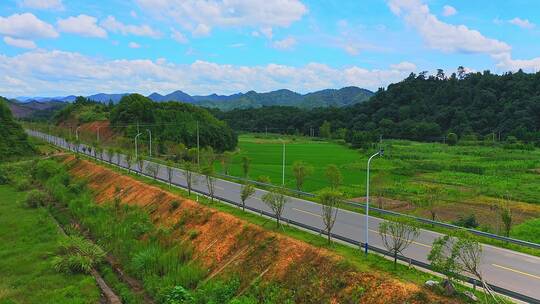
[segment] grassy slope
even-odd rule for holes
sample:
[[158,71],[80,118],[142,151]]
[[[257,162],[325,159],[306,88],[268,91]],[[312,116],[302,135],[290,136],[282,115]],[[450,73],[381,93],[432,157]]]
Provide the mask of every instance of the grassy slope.
[[[185,190],[175,187],[170,187],[160,182],[155,181],[150,178],[132,173],[128,174],[125,170],[110,165],[105,162],[99,163],[114,171],[131,177],[137,180],[160,188],[168,192],[187,198],[194,200],[197,198],[200,203],[211,208],[233,215],[238,218],[262,227],[271,231],[291,237],[317,247],[327,249],[333,251],[353,265],[359,271],[378,273],[416,284],[421,285],[427,280],[438,280],[439,278],[425,272],[399,264],[395,270],[391,261],[374,254],[367,256],[360,254],[358,248],[354,248],[340,243],[334,242],[328,244],[325,237],[313,234],[297,228],[286,225],[276,230],[275,221],[270,220],[248,212],[244,212],[240,209],[229,205],[217,202],[213,202],[203,197],[198,197],[193,193],[190,197]],[[479,291],[475,291],[476,295],[480,297],[480,302],[484,304],[484,300]],[[460,290],[472,290],[462,286],[458,286]],[[96,161],[85,157],[87,160]]]
[[0,303],[97,303],[100,297],[100,293],[93,277],[86,275],[73,275],[58,273],[52,268],[51,261],[52,255],[57,249],[57,241],[61,234],[46,210],[42,209],[27,209],[21,206],[21,201],[24,197],[24,193],[16,192],[9,186],[0,186],[0,271],[2,278],[0,282]]
[[[384,191],[384,197],[414,203],[405,208],[402,203],[399,210],[426,216],[426,211],[416,202],[424,200],[426,185],[435,185],[442,190],[439,200],[439,216],[444,220],[455,220],[459,214],[480,213],[480,221],[492,222],[493,215],[486,211],[482,213],[480,209],[489,209],[489,205],[500,203],[501,197],[509,193],[515,208],[515,221],[519,222],[540,216],[540,175],[532,170],[540,167],[540,150],[528,151],[502,149],[498,147],[476,146],[449,146],[437,143],[422,143],[398,140],[385,141],[385,156],[381,159],[375,159],[372,164],[372,190],[375,194],[379,191]],[[311,141],[305,138],[287,139],[286,152],[286,183],[288,187],[295,188],[292,164],[297,160],[302,160],[314,167],[314,173],[306,179],[304,190],[314,192],[328,186],[324,174],[325,167],[329,164],[336,164],[342,172],[344,179],[343,191],[350,197],[359,197],[365,195],[366,161],[371,152],[360,152],[332,142]],[[231,168],[231,175],[242,176],[241,160],[244,155],[252,159],[250,173],[250,177],[255,178],[261,175],[269,176],[274,183],[281,183],[282,144],[275,138],[263,138],[252,135],[240,135],[239,140],[240,153],[234,158]]]

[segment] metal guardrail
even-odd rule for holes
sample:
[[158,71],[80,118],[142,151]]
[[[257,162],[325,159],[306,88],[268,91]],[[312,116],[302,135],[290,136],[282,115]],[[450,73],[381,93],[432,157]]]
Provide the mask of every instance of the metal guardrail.
[[[536,299],[529,296],[525,295],[488,283],[488,284],[493,291],[498,293],[527,303],[536,304],[540,304],[540,299]],[[281,220],[282,220],[290,225],[296,226],[319,234],[329,235],[319,228],[286,218],[281,216]],[[406,257],[398,254],[397,259],[404,262],[426,269],[433,270],[431,265],[421,261]],[[332,233],[330,233],[330,237],[360,248],[365,248],[365,243],[351,239],[347,237]],[[249,206],[245,206],[245,208],[255,213],[274,219],[276,218],[275,214]],[[369,245],[368,248],[373,251],[386,256],[393,256],[389,251]],[[225,203],[241,207],[243,206],[239,203],[222,197],[214,196],[214,198]],[[125,169],[128,168],[98,158],[93,155],[83,152],[86,155],[97,160]],[[476,286],[481,286],[481,282],[473,278],[465,277],[467,282]],[[154,177],[137,169],[132,169],[130,170],[154,180]],[[205,191],[191,188],[192,191],[203,195],[209,197],[209,193]],[[169,185],[169,181],[159,177],[156,178],[156,179]],[[172,184],[183,189],[187,189],[187,187],[173,182]],[[275,187],[274,185],[264,184],[270,186]],[[65,147],[59,146],[62,148],[67,149]],[[53,144],[58,145],[54,141]],[[374,210],[378,208],[371,208]],[[309,195],[314,196],[314,194]],[[387,211],[393,213],[395,212]]]
[[[370,206],[370,212],[375,211],[382,214],[398,217],[405,217],[425,224],[434,225],[454,230],[459,229],[464,229],[473,234],[502,241],[540,250],[540,244],[522,240],[511,238],[474,229],[462,227],[448,223],[436,221],[411,215],[378,208]],[[223,177],[238,180],[255,184],[260,186],[276,188],[278,186],[270,184],[239,177],[219,173],[216,175]],[[309,197],[315,197],[316,195],[312,193],[291,189],[287,191]],[[343,201],[347,204],[356,207],[365,208],[365,204],[351,201]]]

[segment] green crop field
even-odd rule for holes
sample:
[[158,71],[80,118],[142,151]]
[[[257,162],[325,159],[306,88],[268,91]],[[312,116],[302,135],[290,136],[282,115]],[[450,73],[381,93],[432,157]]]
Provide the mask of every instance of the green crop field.
[[[475,213],[480,223],[489,224],[493,230],[501,228],[492,220],[497,207],[509,200],[516,223],[535,218],[540,216],[540,150],[511,150],[500,147],[476,145],[466,146],[450,146],[439,143],[423,143],[400,140],[390,140],[383,142],[386,154],[381,158],[374,158],[371,167],[372,195],[383,197],[373,202],[385,208],[427,216],[427,211],[424,205],[429,187],[438,189],[436,201],[437,218],[449,221]],[[327,165],[336,164],[343,174],[343,185],[341,189],[348,197],[361,199],[365,194],[366,172],[367,157],[377,151],[376,146],[366,151],[352,149],[334,142],[316,141],[301,137],[284,137],[286,154],[285,180],[287,187],[295,188],[295,181],[292,171],[292,163],[301,160],[313,167],[313,173],[307,177],[303,191],[316,192],[329,186],[324,173]],[[234,156],[230,171],[231,175],[242,176],[242,157],[246,156],[251,159],[249,178],[256,179],[260,176],[269,176],[273,184],[280,184],[282,171],[282,143],[279,137],[249,134],[239,136],[239,152]]]
[[51,261],[55,252],[58,248],[58,240],[61,235],[59,229],[55,224],[46,209],[30,209],[23,207],[21,202],[26,195],[22,192],[16,192],[10,186],[0,185],[0,303],[99,303],[100,293],[93,277],[89,275],[59,273],[53,267]]

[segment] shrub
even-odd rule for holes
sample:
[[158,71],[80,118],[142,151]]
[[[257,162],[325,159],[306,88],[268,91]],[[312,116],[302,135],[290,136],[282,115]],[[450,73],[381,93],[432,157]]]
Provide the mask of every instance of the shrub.
[[192,230],[190,230],[188,234],[190,239],[192,240],[196,238],[197,238],[197,236],[201,233],[198,230],[194,229]]
[[477,228],[479,225],[474,214],[471,214],[466,217],[460,216],[458,220],[452,222],[454,225],[463,227],[468,228]]
[[14,188],[18,191],[26,191],[30,189],[31,188],[31,184],[29,180],[25,178],[16,178],[18,179],[14,179],[13,184]]
[[2,185],[7,184],[9,180],[8,179],[4,171],[3,172],[3,168],[0,168],[0,185]]
[[170,205],[169,211],[172,212],[177,209],[180,205],[180,202],[176,200],[175,200],[171,202]]
[[172,288],[167,292],[166,293],[164,297],[164,303],[169,304],[191,303],[193,300],[193,298],[189,291],[184,288],[185,287],[179,286],[175,286]]
[[44,181],[57,174],[61,171],[63,170],[62,165],[52,160],[43,160],[38,162],[34,169],[33,176],[39,180]]
[[33,190],[28,193],[24,203],[28,207],[33,208],[37,208],[43,206],[45,206],[49,201],[50,200],[48,195],[44,192],[40,190]]
[[95,265],[100,264],[105,256],[105,252],[100,247],[81,237],[77,236],[70,236],[60,240],[58,255],[53,260],[53,265],[56,270],[60,272],[85,273],[89,273]]
[[257,177],[256,181],[260,183],[269,184],[271,184],[271,180],[269,176],[263,175],[261,175]]
[[454,133],[449,133],[447,137],[447,141],[448,145],[453,146],[457,144],[458,140],[458,136]]

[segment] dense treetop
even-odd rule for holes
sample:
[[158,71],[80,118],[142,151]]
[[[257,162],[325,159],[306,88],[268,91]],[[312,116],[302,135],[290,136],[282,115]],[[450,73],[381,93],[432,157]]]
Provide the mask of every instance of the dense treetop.
[[540,141],[540,73],[528,74],[521,71],[502,75],[491,74],[490,72],[465,74],[462,68],[447,78],[441,69],[436,76],[428,76],[423,72],[418,75],[412,74],[401,82],[389,85],[387,89],[380,89],[370,100],[347,107],[305,110],[291,107],[268,107],[221,112],[214,109],[215,115],[229,123],[234,129],[252,131],[277,131],[281,132],[310,134],[312,127],[319,135],[319,130],[325,121],[330,124],[332,135],[352,141],[354,136],[385,137],[421,140],[438,140],[450,133],[456,133],[460,138],[466,135],[485,136],[500,136],[502,140],[512,135],[523,141]]
[[34,150],[28,141],[27,135],[19,124],[13,120],[12,114],[7,104],[7,100],[1,97],[0,98],[0,162],[22,156],[31,154]]
[[199,125],[200,143],[201,146],[210,146],[219,151],[230,150],[234,149],[237,144],[237,139],[236,135],[226,123],[217,119],[206,110],[189,104],[174,102],[165,102],[157,103],[148,98],[138,94],[131,94],[122,98],[118,105],[114,106],[110,114],[110,121],[112,125],[121,128],[125,125],[129,125],[126,129],[127,133],[132,135],[136,134],[136,123],[140,124],[139,130],[143,130],[147,129],[151,130],[157,141],[168,141],[181,142],[190,147],[196,146],[197,134],[197,124]]

